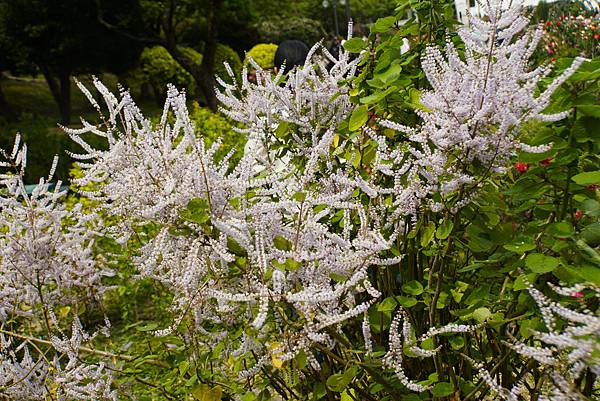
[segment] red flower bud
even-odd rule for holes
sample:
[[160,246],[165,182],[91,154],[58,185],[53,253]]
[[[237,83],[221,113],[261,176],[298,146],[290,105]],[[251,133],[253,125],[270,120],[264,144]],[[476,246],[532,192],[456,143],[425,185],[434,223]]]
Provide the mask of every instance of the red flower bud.
[[[540,164],[543,166],[548,166],[553,159],[553,157],[551,156],[540,161]],[[555,61],[555,58],[553,58],[553,61]]]
[[576,220],[580,220],[583,216],[583,212],[581,210],[577,210],[575,213],[575,218]]
[[587,189],[590,190],[594,191],[595,190],[598,188],[598,185],[594,184],[591,184],[587,186]]
[[516,170],[521,173],[525,173],[528,170],[529,166],[527,163],[521,162],[516,162],[515,165]]

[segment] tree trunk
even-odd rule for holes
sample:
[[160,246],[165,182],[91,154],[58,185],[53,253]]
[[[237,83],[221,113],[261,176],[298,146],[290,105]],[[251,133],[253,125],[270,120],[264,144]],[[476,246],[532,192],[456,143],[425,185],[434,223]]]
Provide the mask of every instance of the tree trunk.
[[[205,95],[207,103],[211,110],[216,111],[217,107],[217,101],[215,91],[214,63],[215,59],[215,52],[218,41],[218,21],[224,0],[209,0],[208,9],[206,14],[208,23],[207,33],[202,63],[198,64],[194,62],[180,51],[177,46],[177,39],[175,31],[175,17],[177,6],[177,0],[170,0],[168,7],[161,24],[164,32],[164,37],[143,38],[122,30],[103,19],[101,10],[98,14],[98,18],[99,22],[108,28],[140,43],[143,43],[148,46],[153,45],[160,45],[166,48],[170,54],[194,79]],[[101,0],[96,0],[96,4],[100,5]]]
[[71,120],[71,85],[70,74],[66,73],[60,75],[60,88],[61,94],[60,99],[59,106],[62,122],[62,124],[66,125],[70,124]]
[[70,124],[71,105],[70,98],[70,73],[66,72],[59,73],[59,77],[55,77],[47,68],[39,66],[45,78],[51,93],[58,107],[61,119],[61,123],[64,125]]
[[214,74],[215,58],[216,49],[218,42],[218,21],[223,0],[213,0],[210,4],[207,17],[208,21],[208,29],[201,69],[203,74],[201,85],[206,97],[207,103],[212,112],[217,110],[217,101],[215,91],[216,82]]
[[142,82],[140,86],[140,99],[148,99],[151,95],[151,91],[152,89],[149,83],[146,82]]
[[203,59],[201,64],[194,63],[191,59],[187,57],[178,49],[174,31],[169,18],[167,18],[167,23],[165,24],[166,48],[174,59],[189,73],[193,76],[197,84],[201,89],[205,95],[208,107],[213,111],[217,111],[217,101],[215,91],[216,81],[214,75],[215,54],[218,41],[218,20],[221,8],[224,0],[211,0],[207,12],[208,28],[203,55]]

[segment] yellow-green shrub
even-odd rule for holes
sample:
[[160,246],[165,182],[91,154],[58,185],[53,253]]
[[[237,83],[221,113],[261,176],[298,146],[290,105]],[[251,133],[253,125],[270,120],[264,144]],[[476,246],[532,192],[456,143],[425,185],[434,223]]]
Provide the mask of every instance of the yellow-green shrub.
[[247,52],[244,64],[249,63],[249,58],[253,59],[261,68],[266,69],[270,69],[274,67],[275,56],[278,46],[274,44],[270,43],[262,43],[254,46]]

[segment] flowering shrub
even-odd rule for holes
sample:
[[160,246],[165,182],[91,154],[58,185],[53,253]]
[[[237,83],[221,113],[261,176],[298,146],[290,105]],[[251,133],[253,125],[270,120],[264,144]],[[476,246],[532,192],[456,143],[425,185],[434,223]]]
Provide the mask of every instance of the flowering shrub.
[[583,14],[577,15],[561,15],[552,20],[549,20],[544,23],[544,47],[547,54],[547,58],[556,60],[556,56],[572,56],[580,54],[584,54],[588,57],[594,57],[598,55],[600,51],[600,19],[598,15],[594,16],[590,16]]
[[[64,194],[60,189],[60,182],[52,192],[49,187],[56,161],[47,179],[41,178],[30,196],[25,189],[23,178],[26,161],[26,146],[21,147],[18,135],[11,153],[2,152],[3,160],[0,165],[7,170],[0,175],[0,182],[6,192],[0,199],[0,225],[3,229],[0,235],[0,392],[7,399],[22,399],[45,400],[50,397],[62,400],[116,400],[116,391],[111,388],[112,376],[105,368],[104,363],[93,365],[81,364],[79,358],[82,343],[94,338],[84,331],[78,317],[74,317],[70,338],[65,335],[55,314],[70,315],[70,305],[82,304],[101,300],[103,293],[108,289],[102,282],[102,277],[114,274],[111,270],[101,267],[93,254],[95,227],[100,224],[95,215],[82,215],[80,204],[69,211],[59,200]],[[40,333],[51,336],[51,341],[33,337]]]
[[[486,19],[474,18],[442,47],[416,44],[404,55],[398,51],[407,27],[397,27],[395,16],[376,21],[367,40],[349,37],[337,59],[319,44],[312,48],[303,67],[271,76],[255,63],[256,83],[228,68],[230,84],[220,79],[222,112],[237,124],[232,128],[252,142],[238,159],[233,148],[223,156],[221,142],[200,136],[187,108],[185,93],[169,85],[163,113],[157,122],[145,117],[125,90],[115,96],[100,81],[93,81],[100,102],[80,83],[80,88],[100,114],[100,122],[64,130],[82,148],[76,185],[85,201],[71,208],[60,203],[61,191],[50,192],[44,179],[30,198],[21,189],[25,151],[17,145],[6,157],[1,215],[0,293],[4,295],[0,317],[11,329],[1,329],[0,372],[7,372],[0,393],[6,399],[115,399],[145,394],[171,399],[209,399],[269,400],[276,392],[282,399],[428,399],[579,400],[592,397],[599,362],[597,301],[600,283],[598,167],[598,63],[579,58],[557,61],[555,73],[549,65],[529,66],[529,61],[542,35],[541,28],[531,31],[519,7],[485,7]],[[86,334],[84,326],[108,336],[108,315],[101,324],[79,310],[92,301],[100,305],[128,291],[123,284],[141,287],[150,282],[157,317],[113,328],[129,341]],[[402,76],[403,67],[409,69],[421,48],[422,74]],[[90,145],[90,134],[106,141],[100,149]]]

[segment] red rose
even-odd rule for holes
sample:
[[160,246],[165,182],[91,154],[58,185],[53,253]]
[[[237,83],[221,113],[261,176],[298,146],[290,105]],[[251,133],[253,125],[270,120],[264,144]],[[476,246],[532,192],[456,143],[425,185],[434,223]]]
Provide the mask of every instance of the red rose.
[[516,162],[515,165],[516,170],[521,173],[525,173],[528,170],[529,166],[527,163],[521,162]]
[[593,35],[594,39],[596,39],[596,40],[600,37],[598,33],[597,33]]
[[583,212],[580,210],[576,210],[575,215],[576,216],[574,216],[576,220],[580,220],[583,216]]

